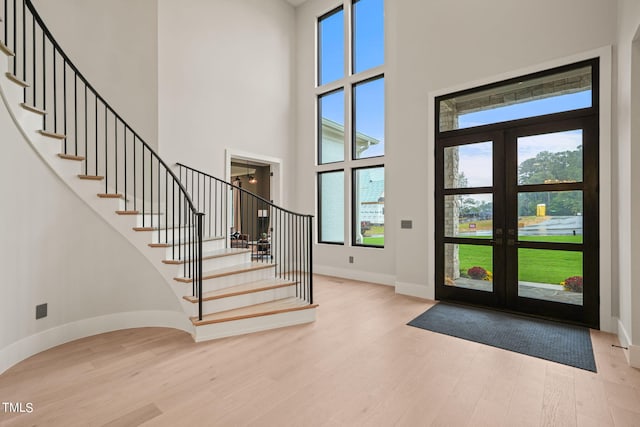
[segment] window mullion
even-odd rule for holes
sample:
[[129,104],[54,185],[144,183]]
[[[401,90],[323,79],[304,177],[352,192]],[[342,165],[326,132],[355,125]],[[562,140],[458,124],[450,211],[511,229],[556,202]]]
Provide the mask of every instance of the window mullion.
[[351,0],[345,0],[343,7],[344,15],[344,28],[345,32],[344,37],[344,76],[349,78],[352,74],[352,57],[353,59],[352,48],[353,45],[352,40],[353,36],[352,25],[352,15]]

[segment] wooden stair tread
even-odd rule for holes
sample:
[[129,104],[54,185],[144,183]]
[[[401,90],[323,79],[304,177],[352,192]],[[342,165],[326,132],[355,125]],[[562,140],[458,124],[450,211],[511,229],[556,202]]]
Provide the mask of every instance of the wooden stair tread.
[[[276,278],[272,278],[238,285],[214,291],[211,291],[203,294],[203,301],[207,301],[229,297],[257,292],[285,287],[295,285],[293,281]],[[183,298],[192,303],[198,303],[198,297],[190,296],[184,296]]]
[[166,230],[170,230],[187,229],[191,227],[194,227],[195,225],[190,226],[184,225],[183,226],[175,227],[160,227],[152,226],[154,227],[149,226],[141,227],[134,227],[133,230],[136,231],[142,232],[143,231],[159,231],[163,232]]
[[15,56],[14,52],[9,48],[1,41],[0,42],[0,52],[2,52],[6,55],[11,57]]
[[[193,243],[190,240],[189,242],[173,243],[175,242],[163,243],[151,243],[147,245],[151,247],[154,248],[169,248],[173,246],[181,246]],[[203,238],[203,243],[206,242],[225,239],[225,237],[223,236],[211,236]]]
[[100,198],[123,198],[123,195],[118,193],[100,193],[96,195]]
[[46,137],[48,137],[61,140],[66,138],[66,135],[48,131],[46,130],[40,130],[37,132]]
[[9,72],[6,72],[5,74],[8,79],[17,84],[23,88],[25,88],[29,87],[29,84],[23,81],[13,74]]
[[71,154],[59,153],[58,156],[59,157],[66,160],[83,161],[85,160],[85,157],[81,156],[73,155]]
[[120,211],[115,211],[116,214],[121,215],[136,215],[140,214],[140,212],[136,210],[130,210],[132,211],[126,210],[118,210]]
[[[207,280],[237,274],[275,267],[276,264],[257,262],[250,262],[252,263],[239,264],[231,267],[227,267],[202,273],[202,280]],[[177,277],[173,280],[184,283],[192,283],[193,279],[185,277]]]
[[226,311],[204,315],[201,321],[196,317],[191,318],[192,323],[196,326],[201,326],[210,324],[270,315],[288,312],[316,308],[318,304],[311,304],[296,297],[292,297],[282,299]]
[[[219,249],[203,253],[203,260],[218,258],[234,255],[236,254],[247,253],[251,252],[251,249],[235,248],[225,248],[223,249]],[[191,259],[175,260],[169,259],[161,261],[166,264],[179,265],[188,262],[192,261],[192,257]]]
[[100,181],[104,179],[104,176],[83,175],[78,175],[79,178],[85,180],[93,180]]
[[36,107],[23,102],[24,103],[20,103],[20,106],[24,109],[40,115],[45,115],[47,114],[46,111]]

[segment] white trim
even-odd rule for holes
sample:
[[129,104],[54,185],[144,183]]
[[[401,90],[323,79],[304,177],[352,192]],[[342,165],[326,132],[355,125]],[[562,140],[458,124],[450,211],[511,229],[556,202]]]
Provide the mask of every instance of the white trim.
[[624,351],[625,356],[629,365],[635,368],[640,368],[640,346],[633,345],[629,334],[626,329],[622,321],[618,318],[617,323],[618,329],[617,333],[620,343],[622,347],[627,347],[628,349]]
[[426,284],[420,284],[401,282],[396,282],[395,286],[395,290],[396,294],[398,294],[420,298],[433,301],[433,286]]
[[135,311],[110,314],[81,320],[61,325],[26,337],[0,350],[0,374],[22,360],[53,347],[82,338],[112,331],[124,329],[148,327],[163,327],[181,330],[193,335],[194,328],[183,312],[165,311]]
[[298,310],[262,316],[240,319],[232,321],[209,324],[197,327],[194,341],[199,342],[257,332],[279,328],[310,323],[316,321],[316,308],[306,308],[308,309]]
[[[427,136],[427,153],[435,153],[435,97],[473,88],[582,61],[595,58],[600,58],[600,134],[599,155],[600,169],[599,173],[600,245],[600,329],[609,332],[615,331],[615,321],[612,316],[611,259],[612,246],[611,235],[611,196],[612,192],[611,171],[611,151],[612,119],[611,115],[612,103],[612,46],[605,46],[600,48],[556,59],[532,66],[453,86],[432,91],[428,93],[428,122],[430,131]],[[427,277],[434,281],[435,275],[435,239],[427,239]],[[435,204],[431,204],[427,212],[427,236],[435,236]],[[430,178],[426,184],[426,195],[435,194],[435,186],[434,179]],[[433,154],[429,154],[427,161],[427,170],[434,170],[435,162]]]
[[636,368],[640,369],[640,346],[630,344],[629,346],[628,355],[628,361],[630,366]]
[[347,269],[323,265],[313,265],[314,274],[324,275],[343,278],[352,280],[361,281],[391,286],[395,286],[395,276],[384,274],[373,273],[367,271]]

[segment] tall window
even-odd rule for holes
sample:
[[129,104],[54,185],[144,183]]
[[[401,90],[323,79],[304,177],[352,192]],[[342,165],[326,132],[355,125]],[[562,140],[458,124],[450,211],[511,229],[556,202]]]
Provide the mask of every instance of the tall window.
[[384,29],[384,0],[345,0],[342,4],[317,19],[317,85],[316,94],[318,207],[319,243],[325,243],[380,247],[384,247],[384,204],[385,180],[384,157],[385,152]]

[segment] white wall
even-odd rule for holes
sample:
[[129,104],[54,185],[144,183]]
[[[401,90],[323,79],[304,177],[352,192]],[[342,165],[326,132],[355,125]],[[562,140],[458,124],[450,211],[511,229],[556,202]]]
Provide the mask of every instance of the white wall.
[[[8,114],[4,102],[0,101],[0,138],[4,152],[0,158],[0,194],[2,198],[0,213],[0,272],[0,372],[21,359],[46,348],[79,337],[109,330],[144,325],[163,325],[162,316],[158,317],[158,311],[176,319],[185,317],[179,302],[164,279],[142,254],[73,193],[43,162],[25,140]],[[35,321],[35,305],[48,303],[48,317]]]
[[[433,111],[428,98],[432,92],[482,81],[514,71],[615,43],[616,8],[613,1],[584,0],[517,2],[511,0],[461,1],[385,0],[386,38],[386,135],[385,250],[318,245],[314,252],[316,265],[337,265],[352,276],[364,278],[373,274],[385,280],[391,277],[400,291],[433,298],[434,281],[433,252],[434,227],[433,210],[433,146],[428,142],[433,133]],[[314,121],[314,28],[316,17],[336,6],[336,0],[310,0],[297,9],[298,60],[298,161],[307,167],[300,169],[298,195],[303,210],[313,210],[316,203],[313,191],[315,176],[312,166],[315,160]],[[413,220],[413,230],[400,229],[401,219]],[[347,256],[355,253],[360,262],[348,265]],[[610,144],[608,139],[601,144]]]
[[620,0],[618,15],[618,39],[617,54],[618,60],[617,89],[617,107],[618,127],[616,168],[618,185],[617,194],[619,209],[619,227],[618,261],[616,268],[619,272],[619,336],[623,345],[630,347],[629,356],[633,365],[640,368],[640,262],[640,229],[637,224],[637,220],[640,216],[640,170],[637,166],[640,161],[640,124],[637,118],[640,113],[640,3],[634,0]]
[[169,164],[180,162],[219,177],[225,177],[225,149],[230,148],[234,151],[282,159],[283,181],[285,185],[282,206],[295,209],[290,196],[295,184],[294,175],[295,145],[292,136],[295,119],[292,91],[294,79],[293,69],[295,40],[293,7],[282,0],[159,0],[158,16],[159,48],[159,122],[160,154]]
[[157,44],[157,0],[33,0],[34,4],[48,28],[70,58],[92,85],[138,134],[152,147],[157,148],[158,109]]

